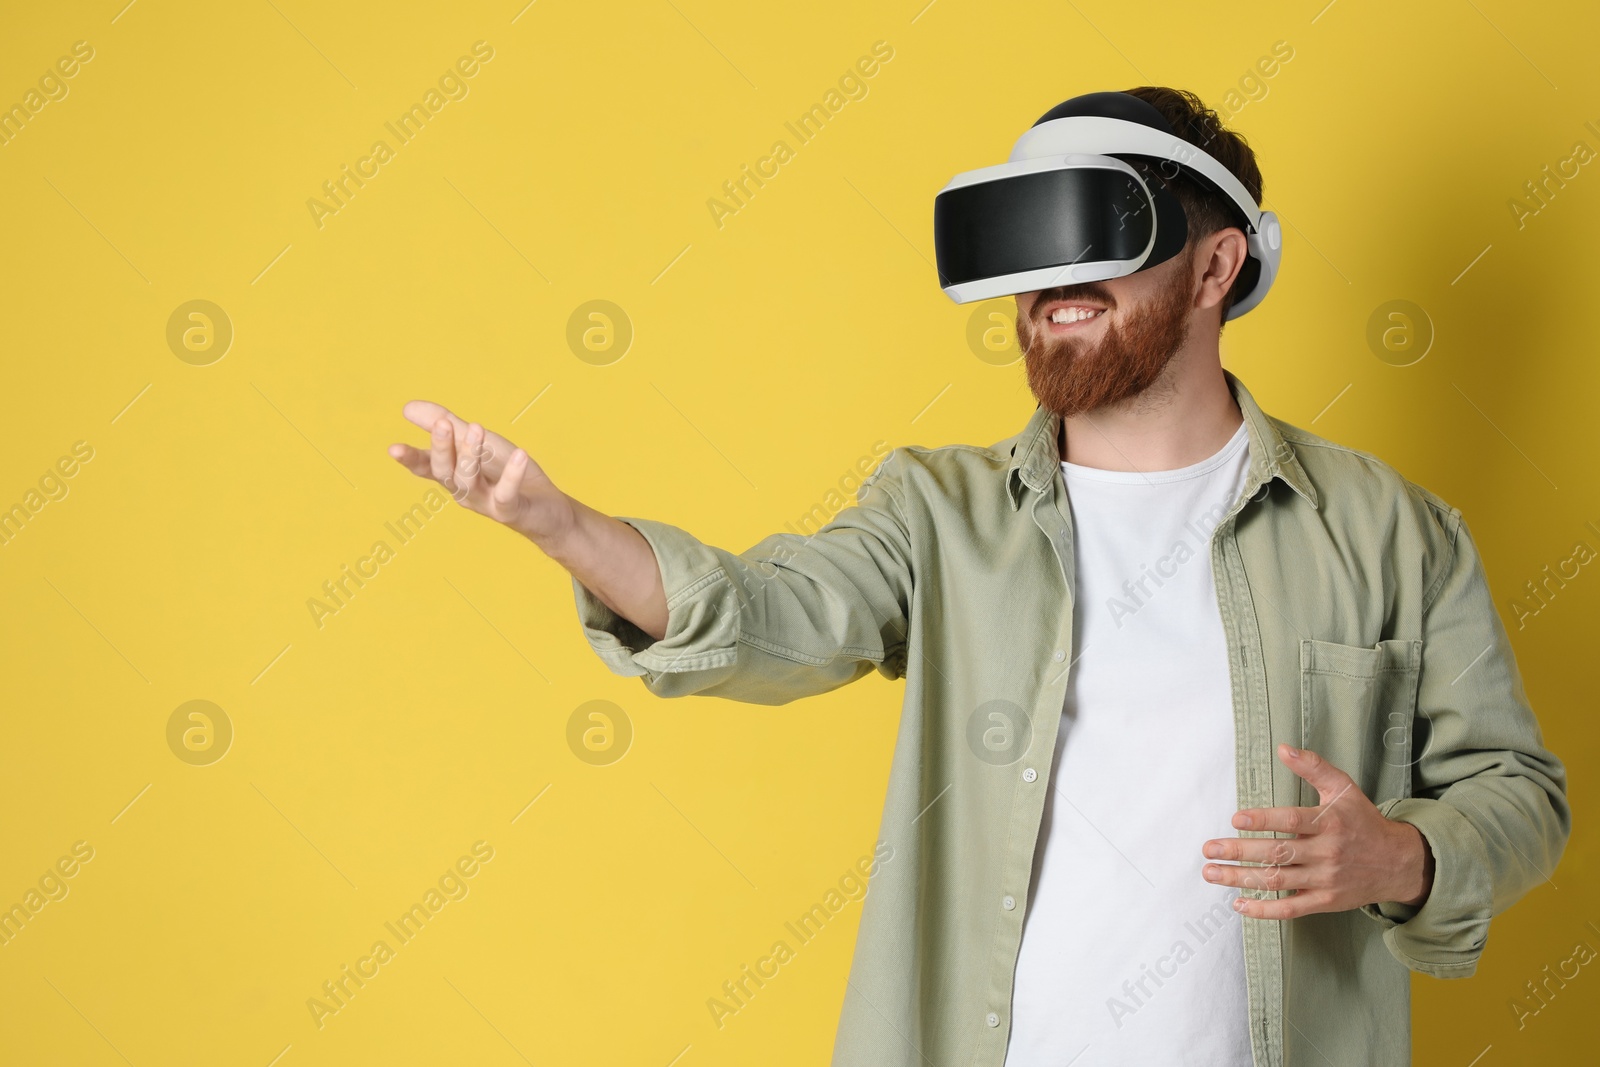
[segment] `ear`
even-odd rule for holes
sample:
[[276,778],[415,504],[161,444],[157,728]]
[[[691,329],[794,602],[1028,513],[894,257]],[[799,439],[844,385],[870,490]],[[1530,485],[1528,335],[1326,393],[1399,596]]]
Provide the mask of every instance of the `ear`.
[[1201,270],[1196,306],[1203,309],[1219,307],[1236,280],[1247,258],[1248,248],[1245,236],[1239,228],[1230,225],[1201,239],[1196,248],[1195,261],[1197,268]]

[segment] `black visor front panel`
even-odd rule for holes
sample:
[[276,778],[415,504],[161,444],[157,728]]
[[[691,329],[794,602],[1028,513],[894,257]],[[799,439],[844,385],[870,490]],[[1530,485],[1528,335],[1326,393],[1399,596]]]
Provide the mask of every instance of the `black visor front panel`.
[[1022,174],[947,190],[935,197],[934,226],[937,265],[941,287],[1073,263],[1135,259],[1146,250],[1156,218],[1155,206],[1132,176],[1112,168],[1076,167]]

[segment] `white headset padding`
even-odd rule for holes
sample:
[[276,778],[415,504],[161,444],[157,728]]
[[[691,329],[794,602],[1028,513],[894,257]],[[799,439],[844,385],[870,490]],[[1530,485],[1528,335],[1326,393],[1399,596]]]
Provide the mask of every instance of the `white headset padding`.
[[1250,292],[1232,305],[1226,318],[1230,320],[1241,315],[1261,302],[1271,287],[1278,273],[1282,250],[1281,227],[1275,212],[1263,210],[1259,217],[1260,232],[1247,234],[1248,253],[1260,263],[1260,273],[1256,283]]

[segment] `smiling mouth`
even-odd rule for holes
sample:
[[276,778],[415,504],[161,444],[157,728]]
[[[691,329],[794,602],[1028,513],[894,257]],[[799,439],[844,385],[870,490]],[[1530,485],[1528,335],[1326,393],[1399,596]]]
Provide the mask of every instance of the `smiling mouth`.
[[1049,329],[1052,334],[1057,334],[1079,330],[1102,317],[1107,309],[1084,305],[1065,305],[1055,309],[1048,318]]

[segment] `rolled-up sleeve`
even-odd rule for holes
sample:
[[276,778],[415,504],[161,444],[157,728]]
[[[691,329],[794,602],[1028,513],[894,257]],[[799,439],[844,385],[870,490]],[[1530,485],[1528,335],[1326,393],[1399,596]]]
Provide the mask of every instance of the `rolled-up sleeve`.
[[1423,613],[1423,660],[1413,741],[1413,795],[1384,803],[1379,809],[1389,818],[1414,824],[1434,856],[1435,870],[1430,894],[1419,907],[1390,902],[1366,905],[1362,910],[1384,926],[1384,940],[1393,955],[1410,969],[1438,977],[1471,976],[1486,944],[1490,920],[1538,885],[1550,880],[1571,832],[1564,765],[1549,750],[1527,699],[1508,635],[1495,608],[1479,554],[1457,508],[1442,521],[1447,547]]
[[751,703],[775,705],[834,689],[876,670],[888,678],[903,677],[912,586],[911,549],[900,484],[901,449],[895,449],[857,490],[856,501],[813,534],[775,533],[740,554],[705,543],[676,525],[640,517],[614,516],[637,529],[653,549],[662,577],[668,612],[666,632],[658,641],[609,608],[574,576],[575,603],[585,638],[602,661],[618,675],[641,677],[648,689],[659,696],[710,695]]

